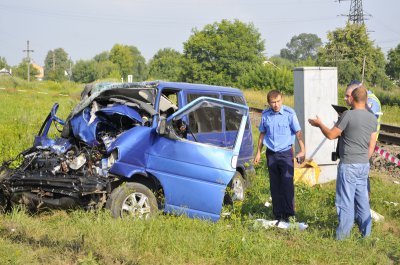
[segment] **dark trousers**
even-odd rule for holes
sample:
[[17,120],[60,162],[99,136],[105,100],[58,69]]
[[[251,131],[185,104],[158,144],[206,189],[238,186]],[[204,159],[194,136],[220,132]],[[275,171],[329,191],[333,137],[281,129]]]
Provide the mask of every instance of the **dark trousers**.
[[272,200],[273,212],[276,219],[287,219],[290,217],[295,215],[294,196],[294,184],[293,179],[294,171],[293,152],[291,148],[289,150],[281,152],[274,152],[267,150],[266,154],[267,160],[267,164],[269,173],[270,181],[270,188]]

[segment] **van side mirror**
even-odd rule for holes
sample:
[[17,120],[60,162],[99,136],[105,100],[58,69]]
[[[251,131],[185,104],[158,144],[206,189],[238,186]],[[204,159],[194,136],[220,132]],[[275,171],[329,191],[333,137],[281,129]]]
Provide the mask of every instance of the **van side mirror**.
[[161,116],[159,120],[158,127],[157,125],[157,130],[156,130],[158,134],[163,135],[167,134],[167,123],[166,118]]

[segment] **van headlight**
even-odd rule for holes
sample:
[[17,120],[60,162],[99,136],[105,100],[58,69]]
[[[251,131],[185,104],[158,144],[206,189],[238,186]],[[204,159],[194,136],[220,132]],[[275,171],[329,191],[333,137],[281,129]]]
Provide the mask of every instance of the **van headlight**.
[[118,158],[118,151],[116,150],[114,150],[110,155],[108,158],[107,165],[108,168],[111,168],[112,166]]

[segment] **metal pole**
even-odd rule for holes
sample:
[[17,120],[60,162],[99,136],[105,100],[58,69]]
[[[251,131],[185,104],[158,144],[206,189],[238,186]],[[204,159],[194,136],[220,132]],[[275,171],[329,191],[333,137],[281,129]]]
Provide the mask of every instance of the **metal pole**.
[[25,50],[23,50],[23,52],[27,52],[27,59],[28,63],[27,78],[28,82],[30,82],[30,64],[31,62],[29,53],[32,52],[34,52],[34,50],[30,50],[29,47],[29,40],[27,40],[27,49]]

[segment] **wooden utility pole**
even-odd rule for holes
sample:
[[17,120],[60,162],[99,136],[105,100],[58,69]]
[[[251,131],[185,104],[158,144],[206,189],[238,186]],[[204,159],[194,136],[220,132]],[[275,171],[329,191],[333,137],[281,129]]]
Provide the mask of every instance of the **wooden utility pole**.
[[34,50],[30,50],[29,47],[29,40],[27,40],[27,49],[22,51],[27,53],[28,68],[27,73],[28,76],[27,77],[28,82],[30,82],[30,65],[31,61],[30,56],[30,52],[34,52]]

